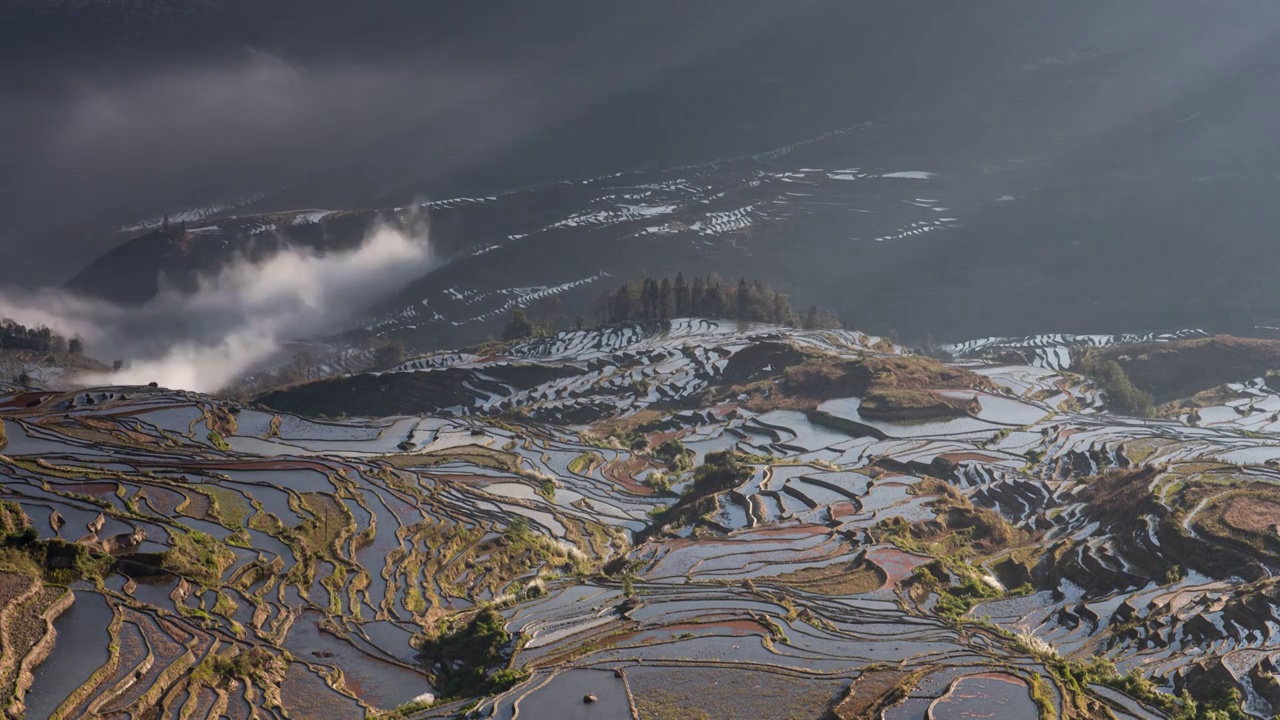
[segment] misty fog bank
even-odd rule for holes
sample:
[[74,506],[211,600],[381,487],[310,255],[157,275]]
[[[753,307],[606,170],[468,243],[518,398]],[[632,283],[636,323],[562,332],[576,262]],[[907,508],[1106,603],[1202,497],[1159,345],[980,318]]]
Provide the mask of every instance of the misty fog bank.
[[125,308],[68,294],[57,289],[0,293],[0,317],[8,317],[28,326],[46,325],[65,336],[82,338],[89,353],[103,360],[126,359],[128,364],[119,372],[84,375],[75,379],[85,384],[144,384],[157,381],[161,386],[204,392],[218,391],[279,352],[286,342],[340,333],[368,307],[430,269],[435,263],[426,234],[414,237],[387,226],[377,226],[355,250],[318,255],[300,248],[286,250],[257,265],[239,258],[215,276],[202,278],[195,292],[186,293],[167,287],[143,307]]

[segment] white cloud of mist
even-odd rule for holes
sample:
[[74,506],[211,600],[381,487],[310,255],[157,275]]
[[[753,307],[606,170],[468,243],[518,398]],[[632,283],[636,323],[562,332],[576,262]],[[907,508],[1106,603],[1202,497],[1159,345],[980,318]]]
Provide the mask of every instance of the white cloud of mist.
[[84,384],[144,384],[154,381],[162,386],[210,393],[222,389],[281,350],[286,342],[344,331],[368,307],[429,270],[434,262],[426,236],[414,237],[387,225],[378,225],[356,249],[320,255],[304,248],[291,248],[257,264],[238,258],[215,276],[203,278],[193,293],[166,287],[143,307],[125,308],[52,290],[21,294],[0,294],[0,315],[29,326],[46,325],[67,336],[81,337],[92,354],[101,358],[129,358],[129,366],[117,372],[86,374],[75,379]]
[[268,359],[280,349],[279,339],[271,333],[249,329],[229,336],[219,343],[210,345],[184,343],[174,346],[163,357],[137,362],[117,372],[81,374],[74,379],[85,385],[139,385],[154,381],[163,387],[186,389],[204,392],[213,392],[231,384],[247,369]]

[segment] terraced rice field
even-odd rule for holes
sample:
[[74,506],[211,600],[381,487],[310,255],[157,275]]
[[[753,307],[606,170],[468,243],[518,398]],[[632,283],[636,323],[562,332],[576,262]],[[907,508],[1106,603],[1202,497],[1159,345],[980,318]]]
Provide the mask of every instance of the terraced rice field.
[[[0,472],[8,537],[0,575],[0,676],[11,690],[10,709],[34,717],[355,717],[393,711],[425,717],[615,717],[1163,717],[1175,692],[1235,690],[1248,710],[1264,717],[1280,709],[1280,689],[1271,678],[1280,643],[1279,442],[1269,425],[1280,398],[1264,381],[1242,378],[1199,416],[1141,420],[1109,415],[1102,393],[1054,363],[1008,366],[988,361],[975,343],[955,366],[973,372],[975,391],[943,388],[976,409],[962,417],[897,421],[862,417],[857,397],[798,398],[789,392],[787,369],[806,358],[850,364],[906,352],[882,339],[848,331],[808,331],[685,320],[666,326],[570,332],[509,347],[497,354],[448,353],[417,358],[381,376],[343,378],[246,404],[152,387],[4,393]],[[1097,657],[1150,679],[1160,694],[1131,696],[1117,676],[1101,673],[1077,683],[1063,667]],[[375,381],[390,391],[345,391],[342,384]],[[490,638],[492,651],[477,660],[478,637]],[[449,639],[471,632],[469,650]],[[479,628],[492,611],[499,631]]]

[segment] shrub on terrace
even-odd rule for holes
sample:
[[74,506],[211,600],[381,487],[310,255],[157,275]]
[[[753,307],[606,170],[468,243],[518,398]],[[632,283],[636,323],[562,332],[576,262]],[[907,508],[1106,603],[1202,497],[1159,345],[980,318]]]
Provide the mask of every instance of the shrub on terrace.
[[1080,363],[1080,371],[1092,380],[1105,394],[1107,402],[1111,409],[1120,413],[1142,417],[1149,416],[1154,412],[1154,401],[1151,394],[1133,385],[1122,366],[1114,360],[1097,361],[1087,358]]

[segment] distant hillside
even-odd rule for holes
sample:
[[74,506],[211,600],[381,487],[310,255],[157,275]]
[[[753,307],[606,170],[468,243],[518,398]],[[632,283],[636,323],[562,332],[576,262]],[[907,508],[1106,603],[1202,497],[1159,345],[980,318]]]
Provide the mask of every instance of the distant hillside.
[[1220,336],[1171,342],[1113,346],[1092,350],[1086,361],[1117,361],[1135,386],[1152,394],[1157,403],[1186,398],[1220,385],[1263,377],[1280,369],[1280,341]]
[[[801,306],[831,307],[846,325],[920,340],[1053,332],[1094,333],[1194,327],[1243,334],[1280,316],[1273,282],[1280,263],[1267,249],[1280,209],[1272,200],[1280,156],[1269,134],[1280,112],[1274,43],[1242,41],[1259,14],[1250,2],[999,2],[976,9],[957,3],[821,3],[804,13],[744,0],[741,15],[761,24],[716,38],[727,46],[632,77],[633,67],[649,68],[656,39],[705,50],[719,14],[715,3],[617,3],[616,21],[648,16],[615,34],[574,32],[601,18],[584,3],[463,11],[463,3],[321,3],[302,13],[297,0],[269,4],[229,1],[165,3],[181,12],[171,20],[147,19],[146,50],[203,41],[266,49],[308,68],[305,49],[331,59],[340,46],[357,58],[368,40],[381,52],[431,47],[442,34],[467,59],[482,48],[545,70],[524,90],[543,99],[530,117],[510,118],[512,94],[505,85],[459,110],[407,106],[394,127],[371,128],[359,145],[328,142],[295,162],[276,162],[282,177],[211,177],[132,191],[128,217],[174,208],[244,202],[236,212],[309,207],[387,207],[423,196],[459,198],[433,203],[433,232],[473,251],[388,298],[370,324],[416,348],[465,345],[496,333],[513,309],[555,295],[572,315],[591,316],[589,299],[622,278],[711,272],[762,279]],[[171,252],[166,238],[153,236],[117,250],[75,279],[72,287],[134,302],[153,293],[157,267],[182,276],[216,263]],[[99,10],[121,20],[142,2],[42,3],[66,11],[44,19],[59,48],[88,32]],[[601,55],[596,47],[565,47],[566,58],[543,66],[534,50],[570,37],[601,42],[637,64],[580,62]],[[54,206],[22,208],[34,224],[89,211],[66,203],[61,186]],[[205,8],[198,39],[187,36],[186,8]],[[25,250],[14,256],[44,272],[56,266]],[[168,198],[172,184],[211,189]],[[411,76],[433,64],[400,58]],[[405,92],[403,106],[431,94]],[[25,44],[43,36],[24,26]]]
[[103,363],[89,356],[64,352],[0,349],[0,385],[6,384],[50,387],[64,384],[64,376],[81,372],[106,372],[111,369]]
[[286,247],[299,246],[323,252],[350,248],[358,245],[379,218],[401,222],[394,212],[383,214],[376,211],[302,211],[242,216],[191,223],[170,222],[167,226],[154,227],[114,248],[88,265],[68,283],[68,288],[83,294],[125,304],[141,304],[156,295],[161,277],[177,287],[191,287],[197,277],[217,272],[235,257],[242,256],[252,261],[262,260]]

